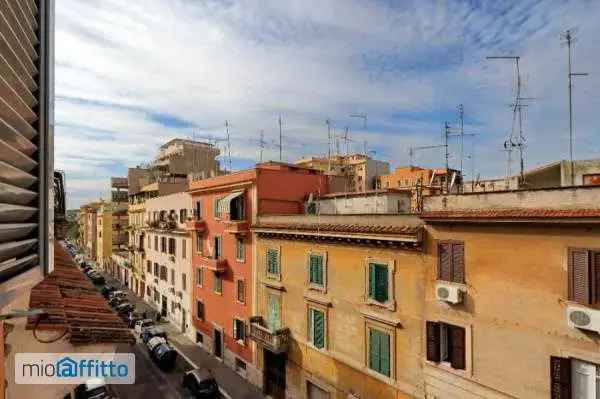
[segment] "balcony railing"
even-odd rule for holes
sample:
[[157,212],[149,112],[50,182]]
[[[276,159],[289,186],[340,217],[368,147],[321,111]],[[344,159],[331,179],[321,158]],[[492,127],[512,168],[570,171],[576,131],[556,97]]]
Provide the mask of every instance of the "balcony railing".
[[238,221],[234,220],[228,220],[224,222],[224,230],[229,233],[234,234],[247,234],[249,231],[249,222],[245,220]]
[[216,259],[213,257],[206,256],[202,256],[201,259],[202,266],[214,272],[219,273],[225,272],[227,268],[228,264],[226,259]]
[[287,351],[290,333],[289,328],[283,328],[273,331],[269,330],[265,325],[264,320],[261,316],[252,316],[250,319],[250,338],[263,346],[272,352],[278,354]]
[[205,221],[201,219],[200,220],[189,218],[186,222],[186,229],[188,230],[192,230],[200,232],[204,231],[206,226]]

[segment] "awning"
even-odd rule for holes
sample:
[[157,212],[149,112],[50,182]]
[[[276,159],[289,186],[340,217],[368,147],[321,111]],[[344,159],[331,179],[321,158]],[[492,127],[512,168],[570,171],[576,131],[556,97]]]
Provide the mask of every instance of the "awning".
[[218,209],[220,214],[230,213],[230,207],[231,201],[240,196],[243,195],[244,191],[240,191],[235,191],[222,198],[219,200]]

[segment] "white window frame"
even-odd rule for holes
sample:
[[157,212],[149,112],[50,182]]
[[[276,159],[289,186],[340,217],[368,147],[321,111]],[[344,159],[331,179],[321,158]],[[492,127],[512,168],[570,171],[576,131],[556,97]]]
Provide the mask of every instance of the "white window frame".
[[[369,305],[385,308],[391,311],[395,311],[396,306],[395,295],[395,261],[393,260],[380,258],[366,257],[364,264],[364,278],[365,283],[364,302]],[[387,265],[388,269],[388,300],[383,303],[379,302],[374,299],[369,297],[369,266],[371,263]]]
[[[316,303],[312,303],[307,304],[306,317],[306,341],[308,345],[314,350],[326,352],[328,349],[328,307]],[[324,344],[323,348],[319,348],[314,345],[313,331],[311,331],[312,322],[311,321],[311,310],[314,310],[322,312],[324,316]]]
[[[204,271],[202,267],[197,267],[195,270],[195,285],[198,287],[203,287],[204,283],[203,278],[204,280]],[[198,276],[199,274],[200,278],[198,280]]]
[[[307,252],[306,259],[306,284],[309,289],[319,291],[325,293],[327,292],[327,265],[328,259],[326,251],[317,251],[311,250]],[[310,259],[311,255],[317,255],[322,257],[323,263],[323,285],[321,285],[310,282]]]
[[[370,375],[376,376],[392,383],[397,379],[395,377],[396,373],[396,339],[395,328],[389,325],[371,320],[365,320],[365,368]],[[373,329],[389,335],[390,339],[389,351],[390,367],[390,375],[389,377],[382,374],[377,371],[370,368],[369,364],[370,346],[369,331]]]

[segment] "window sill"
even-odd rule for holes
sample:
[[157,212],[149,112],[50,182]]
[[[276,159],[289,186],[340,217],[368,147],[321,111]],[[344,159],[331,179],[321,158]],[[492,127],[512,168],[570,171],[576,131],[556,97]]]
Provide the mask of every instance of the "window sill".
[[329,356],[330,354],[330,353],[327,348],[327,347],[326,343],[325,346],[323,348],[319,348],[315,346],[311,342],[307,341],[306,340],[305,344],[307,347],[313,350],[318,352]]
[[320,285],[313,283],[308,283],[308,289],[314,291],[320,292],[324,294],[327,292],[326,288],[324,285]]
[[424,364],[439,370],[453,374],[461,377],[468,378],[471,376],[469,370],[463,369],[456,369],[451,367],[450,363],[444,362],[435,362],[424,359],[426,360],[423,360]]
[[270,280],[272,280],[281,281],[281,274],[272,274],[267,272],[266,274],[266,278]]
[[283,285],[280,281],[270,281],[266,280],[268,281],[262,281],[262,282],[266,287],[281,291],[285,291],[285,289]]
[[379,302],[373,299],[367,298],[366,303],[369,307],[370,306],[386,309],[393,312],[396,308],[396,304],[395,300],[388,301],[384,303]]
[[223,296],[223,293],[221,292],[214,291],[212,292],[216,295]]

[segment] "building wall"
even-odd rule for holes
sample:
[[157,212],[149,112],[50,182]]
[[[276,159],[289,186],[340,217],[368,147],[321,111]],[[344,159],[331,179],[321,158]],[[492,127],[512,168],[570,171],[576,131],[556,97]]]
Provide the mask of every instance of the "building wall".
[[112,252],[112,226],[113,222],[112,213],[110,210],[101,208],[97,215],[97,234],[96,238],[97,242],[97,260],[99,264],[103,266],[111,258]]
[[411,193],[374,193],[369,195],[360,195],[336,196],[332,198],[322,198],[318,200],[318,204],[319,214],[388,214],[411,213]]
[[[267,294],[280,295],[282,303],[282,326],[290,328],[292,340],[288,352],[286,372],[288,398],[306,398],[306,380],[310,381],[330,392],[332,398],[348,398],[350,393],[362,398],[405,398],[422,395],[421,362],[422,340],[422,298],[424,290],[425,257],[418,252],[402,250],[346,245],[322,244],[303,241],[257,238],[258,305],[258,315],[267,318]],[[393,280],[395,306],[392,310],[378,306],[366,304],[366,262],[369,257],[392,264],[394,269]],[[375,326],[390,332],[395,350],[394,355],[395,363],[392,367],[392,378],[387,378],[367,368],[367,326]],[[310,250],[326,254],[326,293],[307,289],[307,257]],[[308,309],[312,306],[326,311],[326,349],[315,349],[308,341]],[[266,276],[266,250],[273,247],[280,249],[281,281],[273,281]],[[259,354],[261,370],[264,365]]]
[[[566,307],[569,302],[567,298],[567,252],[569,247],[582,247],[599,248],[600,231],[582,226],[521,226],[498,224],[489,226],[479,225],[429,225],[428,230],[431,239],[427,240],[427,267],[424,314],[425,320],[442,321],[465,327],[471,337],[467,342],[467,370],[463,372],[422,361],[426,393],[431,397],[458,398],[549,398],[549,368],[550,356],[572,357],[596,363],[600,362],[598,335],[572,329],[567,326]],[[464,304],[451,306],[435,300],[436,263],[436,240],[463,240],[465,251],[466,300]]]

